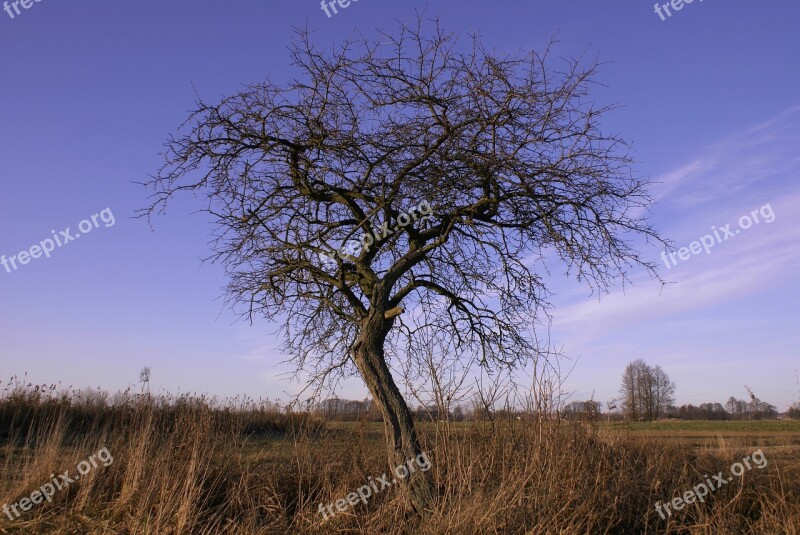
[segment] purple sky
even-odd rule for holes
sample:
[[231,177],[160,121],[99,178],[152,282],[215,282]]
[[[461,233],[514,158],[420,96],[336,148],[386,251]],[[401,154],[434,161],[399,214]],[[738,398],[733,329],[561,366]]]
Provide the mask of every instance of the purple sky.
[[[291,75],[286,48],[294,26],[310,25],[320,42],[334,47],[352,32],[395,27],[395,19],[409,16],[426,2],[359,0],[329,19],[316,1],[156,1],[42,0],[13,18],[0,10],[0,255],[13,256],[69,227],[74,235],[80,222],[108,207],[115,220],[96,218],[98,225],[80,238],[9,272],[0,265],[0,380],[27,372],[31,382],[121,389],[136,381],[142,366],[153,367],[153,389],[285,398],[300,387],[285,380],[274,325],[239,323],[221,301],[222,267],[199,262],[208,252],[209,227],[204,216],[192,214],[202,203],[187,195],[149,226],[131,215],[146,204],[145,191],[135,184],[157,169],[162,145],[193,105],[195,90],[209,101],[267,77],[279,82]],[[662,22],[649,1],[573,2],[518,1],[497,3],[463,0],[427,2],[427,14],[439,14],[448,30],[465,33],[476,30],[501,53],[536,48],[557,36],[556,56],[597,56],[604,62],[595,99],[625,106],[606,117],[605,126],[634,143],[637,174],[659,181],[652,221],[680,248],[727,224],[737,230],[740,217],[762,208],[758,224],[662,272],[673,283],[665,288],[641,274],[635,285],[599,298],[555,270],[553,340],[578,361],[565,386],[575,397],[606,400],[616,395],[624,365],[637,357],[662,366],[678,385],[678,403],[725,402],[730,395],[745,398],[744,384],[781,410],[800,397],[796,376],[800,344],[797,314],[800,223],[800,68],[800,38],[793,23],[800,18],[800,4],[787,0],[759,3],[743,0],[693,2]],[[359,380],[345,382],[339,395],[362,399],[367,392]],[[645,254],[659,262],[660,249],[652,247]]]

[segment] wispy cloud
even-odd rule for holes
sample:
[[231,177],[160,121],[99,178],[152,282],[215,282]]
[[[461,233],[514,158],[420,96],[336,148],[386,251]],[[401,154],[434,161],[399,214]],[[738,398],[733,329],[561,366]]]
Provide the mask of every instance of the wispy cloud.
[[785,173],[796,172],[800,163],[800,153],[797,149],[800,145],[800,105],[786,110],[778,116],[743,132],[725,139],[715,145],[705,154],[654,179],[658,183],[652,192],[659,202],[673,204],[680,208],[689,209],[705,203],[719,201],[733,197],[757,183],[762,187],[772,188],[775,184],[763,184],[775,180]]
[[772,223],[761,222],[704,252],[667,269],[659,259],[666,286],[643,275],[631,286],[591,299],[570,293],[556,300],[553,327],[554,338],[564,343],[568,354],[582,357],[580,369],[602,364],[611,369],[586,374],[576,369],[575,385],[582,390],[593,383],[612,392],[604,382],[616,380],[618,365],[638,357],[656,354],[660,364],[669,364],[688,391],[700,396],[707,386],[700,371],[735,382],[717,386],[722,392],[708,392],[709,399],[720,398],[740,381],[741,371],[756,355],[770,355],[770,366],[748,373],[758,375],[764,384],[780,385],[786,372],[796,366],[797,352],[790,349],[793,330],[785,316],[785,299],[800,297],[800,282],[795,278],[800,262],[800,209],[800,183],[797,176],[800,162],[800,105],[713,146],[709,150],[661,176],[656,196],[659,200],[653,212],[663,234],[674,241],[677,247],[685,247],[705,234],[728,223],[735,229],[741,217],[769,202],[776,216]]

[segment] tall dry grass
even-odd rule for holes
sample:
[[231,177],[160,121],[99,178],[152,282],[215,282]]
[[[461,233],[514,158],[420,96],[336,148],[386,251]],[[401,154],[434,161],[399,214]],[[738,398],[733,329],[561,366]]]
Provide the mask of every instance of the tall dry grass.
[[754,470],[665,521],[654,511],[655,502],[668,500],[702,481],[704,475],[728,470],[730,465],[753,451],[745,444],[726,443],[724,449],[695,451],[679,445],[633,437],[585,423],[513,420],[420,426],[439,494],[426,518],[417,518],[403,507],[398,488],[390,488],[326,521],[316,507],[343,498],[372,478],[388,472],[380,427],[369,423],[322,426],[318,418],[253,401],[123,394],[115,397],[57,394],[55,389],[18,385],[4,392],[0,401],[0,465],[3,471],[0,504],[16,502],[50,480],[50,474],[68,469],[105,446],[115,458],[110,467],[99,466],[78,482],[14,520],[0,518],[0,533],[74,534],[229,534],[344,533],[393,534],[639,533],[794,534],[800,524],[800,462],[789,454],[767,454],[768,467]]

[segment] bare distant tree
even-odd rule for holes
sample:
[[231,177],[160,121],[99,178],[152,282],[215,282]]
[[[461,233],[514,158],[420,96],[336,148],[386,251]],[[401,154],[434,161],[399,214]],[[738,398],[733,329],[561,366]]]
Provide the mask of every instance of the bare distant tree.
[[643,360],[639,359],[628,364],[624,370],[620,392],[622,399],[622,406],[625,413],[632,421],[638,421],[643,417],[641,413],[640,378],[639,378],[646,366]]
[[738,400],[734,396],[730,396],[725,406],[726,409],[732,416],[734,418],[739,415],[738,406]]
[[675,397],[676,385],[670,379],[660,366],[656,365],[652,370],[653,382],[652,380],[653,390],[652,398],[653,400],[653,419],[657,419],[666,413],[675,403]]
[[612,399],[606,402],[607,414],[607,421],[611,422],[610,421],[612,411],[613,411],[617,408],[618,404],[617,405],[618,401],[617,398],[612,398]]
[[145,366],[140,372],[139,377],[139,381],[142,385],[142,393],[145,393],[145,387],[149,393],[149,386],[151,375],[151,367]]
[[[748,411],[750,419],[754,419],[771,418],[777,416],[777,407],[774,406],[758,398],[754,393],[751,388],[745,385],[745,389],[749,395],[751,400],[749,404],[749,409]],[[748,405],[746,401],[741,403],[745,406]]]
[[745,385],[744,387],[748,394],[751,400],[749,413],[751,414],[751,417],[756,414],[758,408],[758,404],[759,400],[758,399],[752,390],[749,386]]
[[[385,423],[390,461],[395,466],[422,452],[411,414],[390,370],[390,362],[423,331],[448,341],[460,355],[473,355],[486,369],[524,367],[539,350],[530,330],[547,309],[547,290],[542,275],[546,253],[565,262],[565,272],[602,291],[626,278],[629,268],[656,269],[641,257],[634,244],[658,237],[643,217],[648,201],[645,183],[632,174],[624,141],[600,130],[600,118],[608,108],[595,106],[589,96],[596,65],[575,60],[552,69],[547,51],[511,57],[492,53],[475,38],[466,43],[443,31],[436,20],[429,25],[420,20],[398,30],[333,46],[315,47],[306,31],[299,31],[290,51],[297,77],[284,85],[266,81],[213,103],[200,101],[180,132],[168,141],[164,167],[151,180],[155,198],[145,214],[163,211],[169,198],[184,190],[203,196],[216,225],[211,258],[226,265],[231,302],[246,304],[247,314],[285,322],[286,349],[298,367],[312,373],[314,388],[357,369],[381,411]],[[431,473],[418,471],[404,483],[415,509],[422,512],[433,492]],[[409,213],[423,202],[433,208],[429,218]]]
[[637,359],[626,366],[623,376],[620,392],[623,399],[623,409],[630,419],[634,421],[646,420],[653,421],[664,415],[668,408],[675,403],[674,395],[676,387],[660,366],[650,367],[641,359]]

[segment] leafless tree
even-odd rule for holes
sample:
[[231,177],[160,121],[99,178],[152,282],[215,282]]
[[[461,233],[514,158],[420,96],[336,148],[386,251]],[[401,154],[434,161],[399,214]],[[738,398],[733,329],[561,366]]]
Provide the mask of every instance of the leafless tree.
[[653,421],[662,416],[675,401],[674,396],[676,387],[660,366],[651,367],[640,358],[627,365],[624,372],[620,391],[623,401],[623,409],[632,421],[642,420]]
[[451,407],[466,400],[473,390],[465,386],[473,360],[460,355],[441,337],[429,338],[422,336],[413,342],[414,346],[407,351],[416,357],[407,359],[399,365],[405,387],[411,397],[424,405],[435,407],[436,414],[448,417],[451,413]]
[[607,421],[610,422],[611,414],[617,407],[617,398],[612,398],[612,399],[606,402],[607,414]]
[[144,394],[146,388],[149,394],[149,387],[151,375],[151,367],[145,366],[140,372],[139,377],[139,381],[142,386],[142,394]]
[[[530,327],[546,314],[548,290],[544,283],[545,257],[563,260],[565,273],[601,291],[626,279],[630,269],[656,270],[638,251],[645,240],[660,240],[646,220],[646,183],[633,174],[625,142],[600,130],[600,119],[610,107],[595,105],[589,97],[597,64],[576,59],[552,67],[549,52],[501,56],[485,48],[476,36],[466,40],[445,32],[437,22],[419,19],[392,32],[353,39],[334,47],[314,45],[307,30],[299,30],[289,50],[297,77],[284,85],[265,80],[211,104],[199,98],[196,109],[167,144],[164,167],[149,181],[154,197],[144,214],[161,213],[172,196],[186,190],[202,196],[215,223],[211,260],[223,262],[230,280],[227,291],[232,303],[246,305],[246,314],[284,322],[287,352],[297,367],[311,373],[313,389],[357,370],[383,414],[391,464],[398,465],[422,451],[410,412],[389,367],[393,358],[418,358],[413,350],[400,357],[403,347],[411,347],[420,330],[447,339],[459,354],[474,356],[482,367],[514,369],[528,364],[539,351]],[[431,472],[417,472],[403,483],[414,509],[422,511],[434,493]],[[433,208],[429,218],[409,217],[409,211],[426,201]],[[353,238],[363,244],[331,256]]]
[[652,384],[653,414],[653,419],[656,419],[663,415],[675,402],[675,395],[676,385],[663,370],[660,366],[656,365],[652,370]]
[[642,368],[647,365],[640,359],[628,364],[624,370],[620,392],[622,399],[622,408],[626,415],[633,421],[638,421],[641,417],[639,389],[639,378]]

